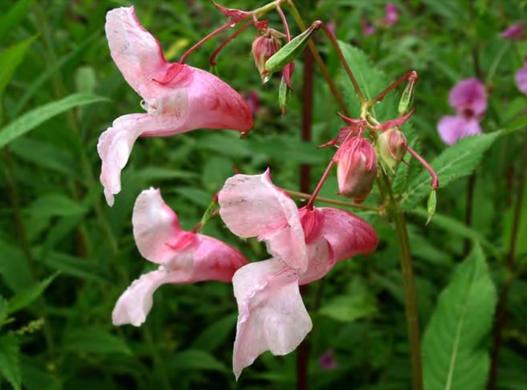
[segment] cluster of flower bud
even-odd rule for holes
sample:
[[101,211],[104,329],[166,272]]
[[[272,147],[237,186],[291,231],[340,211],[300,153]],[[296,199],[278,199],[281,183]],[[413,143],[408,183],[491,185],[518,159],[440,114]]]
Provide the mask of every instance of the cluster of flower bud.
[[347,197],[353,200],[357,203],[363,202],[369,195],[376,179],[378,170],[378,161],[380,161],[384,167],[394,172],[397,165],[403,158],[407,149],[407,142],[403,133],[396,127],[392,127],[380,134],[376,142],[375,147],[365,138],[361,136],[353,136],[344,141],[335,155],[334,160],[338,164],[337,173],[339,189],[339,195]]
[[281,39],[286,36],[278,31],[271,28],[263,28],[253,42],[251,52],[254,58],[255,64],[263,81],[265,81],[266,74],[265,65],[268,60],[281,49]]

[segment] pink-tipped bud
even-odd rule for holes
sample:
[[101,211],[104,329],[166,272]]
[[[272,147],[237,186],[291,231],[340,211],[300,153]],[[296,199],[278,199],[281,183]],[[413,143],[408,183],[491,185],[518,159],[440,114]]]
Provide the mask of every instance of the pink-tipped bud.
[[271,29],[265,29],[263,33],[255,38],[252,45],[252,51],[251,51],[255,61],[255,64],[259,72],[263,82],[265,82],[266,73],[265,70],[265,64],[269,58],[275,54],[281,47],[281,43],[280,39],[284,35],[275,30]]
[[394,171],[398,162],[402,160],[407,150],[408,144],[404,135],[397,127],[393,127],[380,134],[377,140],[378,151],[382,161],[390,170]]
[[366,139],[358,137],[353,137],[341,145],[334,158],[338,165],[337,173],[339,189],[339,194],[352,199],[357,203],[363,202],[369,194],[373,186],[377,173],[377,156],[374,148]]

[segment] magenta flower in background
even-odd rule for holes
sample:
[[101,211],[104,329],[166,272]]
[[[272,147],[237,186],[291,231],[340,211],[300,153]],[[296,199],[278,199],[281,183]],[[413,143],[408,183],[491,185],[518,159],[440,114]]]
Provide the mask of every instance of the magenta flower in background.
[[260,112],[261,108],[260,99],[258,92],[254,90],[251,90],[247,95],[245,100],[250,109],[253,116],[257,116]]
[[319,358],[319,363],[320,367],[326,370],[331,370],[335,369],[339,366],[338,365],[334,357],[333,351],[332,349],[328,349],[327,351],[322,354]]
[[228,245],[214,238],[181,229],[177,216],[163,201],[160,191],[156,189],[142,191],[135,203],[133,213],[133,233],[139,251],[144,258],[159,265],[157,270],[146,273],[132,283],[118,300],[112,314],[113,325],[131,324],[139,327],[145,320],[152,306],[154,291],[163,284],[181,284],[212,280],[224,282],[231,282],[233,276],[237,269],[248,263],[240,252]]
[[385,15],[383,19],[381,21],[382,24],[387,26],[391,26],[397,23],[399,15],[398,10],[395,4],[391,3],[387,3],[385,7]]
[[376,29],[374,25],[373,25],[368,21],[366,17],[363,17],[362,20],[362,27],[363,35],[365,36],[369,36],[375,33]]
[[525,94],[527,94],[527,60],[523,67],[518,70],[515,75],[515,79],[519,90]]
[[446,144],[451,145],[455,143],[460,139],[472,135],[481,134],[480,122],[487,108],[487,94],[484,84],[477,79],[472,78],[459,81],[452,89],[449,98],[449,103],[456,112],[456,116],[446,116],[442,117],[438,124],[439,135]]
[[254,262],[240,268],[233,277],[234,294],[238,304],[239,313],[233,359],[233,370],[237,379],[244,368],[252,364],[257,357],[267,350],[276,355],[284,355],[292,352],[312,329],[312,322],[301,298],[299,286],[315,281],[325,276],[337,262],[362,253],[370,253],[376,248],[378,239],[374,229],[362,219],[344,210],[329,208],[298,209],[294,201],[283,191],[272,184],[268,170],[262,175],[236,175],[227,180],[218,197],[221,217],[229,229],[241,238],[257,237],[266,242],[267,250],[272,256],[269,260]]
[[112,57],[127,82],[143,99],[141,105],[148,113],[124,115],[116,119],[111,126],[99,137],[98,152],[102,161],[101,179],[108,204],[112,206],[115,194],[121,191],[120,174],[127,162],[133,145],[138,137],[167,136],[202,128],[221,129],[230,129],[242,132],[250,130],[253,125],[253,119],[249,108],[241,96],[228,85],[215,76],[202,70],[178,63],[170,63],[166,61],[159,43],[152,35],[139,24],[133,7],[113,9],[107,13],[105,29]]
[[522,23],[517,23],[512,25],[507,28],[501,33],[501,37],[505,39],[512,40],[521,40],[525,38],[525,32]]

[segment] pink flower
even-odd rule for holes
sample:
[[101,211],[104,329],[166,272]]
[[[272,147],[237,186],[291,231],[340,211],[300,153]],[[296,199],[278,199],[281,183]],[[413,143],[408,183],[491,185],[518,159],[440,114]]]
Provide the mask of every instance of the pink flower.
[[257,36],[253,42],[251,52],[255,61],[255,65],[259,72],[263,82],[265,82],[266,73],[265,68],[265,64],[281,47],[281,43],[280,38],[284,35],[273,29],[267,29],[262,32],[262,35]]
[[381,23],[387,26],[391,26],[397,23],[398,19],[398,10],[395,4],[391,3],[387,3],[385,7],[385,16],[381,21]]
[[446,144],[451,145],[455,144],[460,139],[468,136],[481,134],[482,132],[478,120],[474,118],[465,118],[461,116],[443,116],[438,124],[438,129],[440,137]]
[[514,40],[521,40],[525,38],[525,32],[522,23],[517,23],[512,25],[507,28],[501,33],[501,37],[505,39]]
[[378,239],[372,227],[363,220],[346,211],[333,208],[298,209],[294,202],[285,192],[272,184],[268,169],[263,175],[237,175],[227,180],[219,194],[220,214],[229,229],[235,234],[244,238],[255,237],[266,242],[268,252],[272,255],[271,259],[248,264],[237,271],[233,278],[234,293],[238,303],[239,313],[236,338],[234,345],[233,368],[236,377],[262,353],[269,350],[275,355],[284,355],[290,353],[300,344],[312,327],[312,323],[299,291],[299,286],[319,279],[326,275],[337,262],[361,253],[370,253],[375,249]]
[[515,75],[516,82],[519,89],[519,90],[525,94],[527,94],[527,62],[526,62],[523,67],[518,70]]
[[362,27],[363,35],[365,36],[369,36],[375,33],[376,29],[374,25],[372,25],[364,16],[362,19]]
[[343,143],[335,155],[334,160],[338,163],[337,172],[339,190],[339,194],[350,198],[359,203],[363,202],[369,194],[373,186],[377,173],[377,156],[374,148],[365,138],[359,137],[353,137]]
[[339,366],[338,365],[334,357],[333,351],[332,349],[328,349],[327,351],[322,354],[319,358],[319,366],[325,370],[331,370],[335,369]]
[[472,78],[458,82],[452,89],[449,98],[449,103],[456,111],[456,116],[446,116],[442,117],[438,124],[439,135],[446,144],[451,145],[455,143],[460,139],[472,135],[481,134],[481,128],[479,122],[486,110],[487,106],[487,96],[485,86],[478,79]]
[[457,114],[469,117],[482,115],[486,111],[487,105],[487,93],[484,84],[476,78],[470,78],[458,82],[452,89],[449,96],[449,104],[455,109]]
[[127,162],[133,145],[138,137],[167,136],[202,128],[222,129],[227,128],[242,132],[248,131],[254,124],[249,108],[241,96],[225,83],[208,72],[178,63],[168,63],[165,59],[158,41],[138,23],[133,7],[115,9],[108,12],[105,28],[112,57],[127,82],[143,99],[141,105],[148,113],[124,115],[115,120],[110,128],[101,135],[98,145],[98,151],[102,161],[101,181],[108,204],[113,205],[114,195],[121,191],[120,172]]
[[152,306],[152,300],[154,292],[160,285],[168,283],[175,284],[180,284],[211,280],[230,282],[236,270],[248,263],[243,255],[232,247],[214,238],[192,232],[183,231],[179,224],[177,216],[164,202],[158,189],[150,189],[142,192],[138,197],[135,204],[132,218],[134,237],[139,251],[144,258],[159,265],[158,269],[143,275],[132,283],[130,287],[122,294],[117,302],[112,314],[113,325],[129,324],[140,326],[145,320]]

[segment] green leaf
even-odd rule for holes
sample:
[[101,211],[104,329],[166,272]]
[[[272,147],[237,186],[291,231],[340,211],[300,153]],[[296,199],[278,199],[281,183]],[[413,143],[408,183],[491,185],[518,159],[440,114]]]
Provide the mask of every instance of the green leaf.
[[65,195],[63,194],[48,194],[40,197],[29,206],[26,210],[29,213],[34,216],[42,217],[61,216],[72,216],[84,214],[87,210],[84,206],[74,201]]
[[[451,181],[471,174],[476,168],[484,154],[501,134],[499,131],[493,133],[473,136],[462,139],[439,155],[431,164],[439,178],[440,188],[448,185]],[[427,194],[430,190],[431,179],[429,174],[424,168],[420,175],[410,182],[407,190],[402,196],[402,205],[404,209],[409,210],[413,209]]]
[[228,337],[235,328],[236,320],[236,314],[230,314],[211,325],[202,332],[195,340],[191,346],[194,348],[211,352],[218,348]]
[[22,250],[18,248],[0,240],[0,274],[7,285],[13,292],[18,292],[30,286],[34,283],[27,260]]
[[283,115],[286,113],[287,105],[289,101],[291,95],[291,91],[288,87],[284,77],[282,77],[281,80],[279,88],[279,106]]
[[301,54],[312,34],[319,26],[311,26],[300,34],[295,37],[272,56],[269,58],[265,64],[265,68],[269,74],[279,71],[286,65],[294,60],[297,56]]
[[0,20],[0,41],[19,24],[22,20],[26,18],[28,14],[28,10],[31,4],[35,0],[18,0]]
[[14,140],[32,130],[49,119],[73,108],[85,105],[109,100],[105,98],[90,94],[82,94],[81,93],[71,95],[65,98],[45,105],[32,110],[21,116],[3,128],[0,132],[0,149]]
[[190,370],[205,370],[224,371],[222,372],[228,371],[226,367],[210,354],[204,351],[196,350],[189,350],[172,355],[170,363],[174,369],[185,371]]
[[[463,238],[467,238],[479,243],[494,254],[498,254],[496,247],[488,241],[486,239],[481,233],[465,225],[465,224],[450,217],[436,213],[434,216],[433,221],[431,221],[432,226],[436,226],[444,230],[449,233],[456,235]],[[428,218],[428,212],[422,208],[418,208],[408,211],[411,213],[426,219]]]
[[66,351],[94,354],[123,354],[130,355],[131,351],[122,339],[109,333],[104,330],[96,328],[87,328],[83,329],[77,329],[67,333],[64,338],[62,347]]
[[327,316],[335,320],[343,322],[350,322],[362,318],[369,317],[376,313],[376,304],[375,299],[367,289],[365,285],[357,278],[350,286],[350,290],[347,294],[334,297],[325,305],[319,310],[320,314]]
[[0,328],[1,328],[7,317],[8,313],[9,302],[2,296],[0,294]]
[[427,226],[431,221],[434,215],[435,215],[437,202],[436,190],[432,189],[430,192],[427,204],[427,209],[428,217],[426,223]]
[[46,289],[56,277],[57,277],[58,273],[56,273],[49,277],[44,280],[33,285],[19,292],[15,295],[9,300],[8,314],[14,313],[28,306],[42,295]]
[[491,328],[497,297],[496,290],[490,276],[481,248],[476,246],[469,258],[457,267],[453,279],[444,291],[440,294],[437,306],[425,331],[423,342],[424,383],[427,390],[483,390],[486,384],[490,360],[487,348],[489,332]]
[[13,336],[5,336],[0,339],[0,373],[12,386],[16,390],[20,390],[22,380],[20,358],[20,351],[18,339]]
[[[24,41],[4,50],[0,54],[0,98],[2,97],[5,89],[15,71],[20,64],[24,57],[31,43],[33,42],[34,38],[29,39]],[[0,34],[1,32],[1,26],[0,28]]]
[[[382,71],[375,67],[367,55],[359,49],[347,43],[339,41],[339,46],[359,85],[366,99],[372,99],[390,85],[390,81]],[[343,93],[345,101],[353,117],[358,117],[360,114],[360,102],[348,77],[342,70],[337,80]],[[392,119],[397,117],[398,101],[397,94],[393,92],[386,96],[384,100],[376,105],[372,110],[379,120],[383,120]]]

